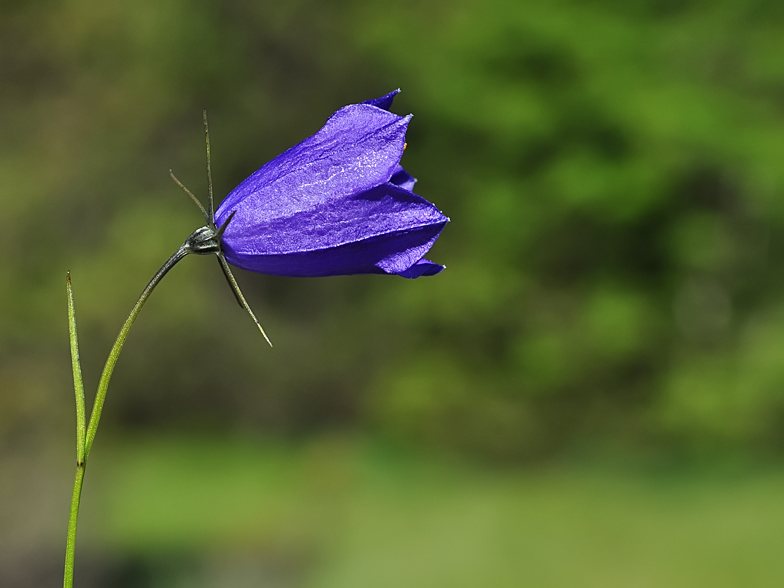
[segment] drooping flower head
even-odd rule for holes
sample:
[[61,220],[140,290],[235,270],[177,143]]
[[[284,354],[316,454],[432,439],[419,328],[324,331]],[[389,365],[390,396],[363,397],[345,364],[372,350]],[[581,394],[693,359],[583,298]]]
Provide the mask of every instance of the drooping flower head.
[[416,180],[399,165],[406,146],[405,135],[411,116],[402,117],[388,112],[398,89],[380,98],[342,108],[331,117],[320,131],[264,165],[231,192],[214,212],[210,160],[210,145],[205,111],[204,122],[206,138],[209,197],[207,209],[170,171],[172,178],[198,204],[207,224],[194,232],[158,272],[149,285],[150,290],[180,259],[189,254],[215,254],[239,304],[248,312],[267,341],[271,343],[240,289],[229,264],[251,271],[278,276],[311,277],[369,273],[381,273],[413,278],[440,273],[445,268],[424,258],[449,220],[434,205],[412,192]]
[[428,201],[412,192],[415,181],[399,164],[406,145],[405,134],[411,116],[401,116],[388,112],[397,90],[378,99],[344,107],[331,116],[321,130],[267,163],[245,180],[226,197],[215,212],[214,225],[225,226],[221,243],[223,253],[229,263],[250,271],[281,276],[310,277],[368,273],[394,274],[409,278],[437,274],[445,268],[424,258],[449,219]]

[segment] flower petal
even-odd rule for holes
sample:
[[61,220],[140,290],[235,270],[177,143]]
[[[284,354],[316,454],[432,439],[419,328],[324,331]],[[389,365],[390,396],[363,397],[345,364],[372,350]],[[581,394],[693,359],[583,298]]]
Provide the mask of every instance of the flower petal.
[[417,180],[410,175],[402,166],[398,165],[395,169],[390,180],[390,182],[406,190],[413,191],[414,185],[416,184]]
[[245,180],[223,200],[215,214],[215,223],[221,225],[233,210],[237,210],[237,218],[231,223],[236,227],[262,224],[272,219],[314,209],[332,201],[365,191],[388,181],[397,167],[404,148],[405,134],[410,117],[402,117],[368,104],[358,104],[344,107],[335,113],[319,132],[270,161]]
[[399,88],[379,98],[375,99],[368,100],[363,102],[363,104],[368,104],[380,108],[384,110],[389,110],[392,105],[394,97],[400,92]]
[[315,209],[300,210],[288,215],[265,219],[248,224],[243,214],[238,213],[228,226],[223,236],[224,253],[231,264],[248,270],[272,275],[291,276],[320,276],[365,273],[400,273],[417,263],[430,248],[449,219],[425,199],[390,183],[385,183],[372,189],[350,197],[329,202]]
[[400,276],[411,279],[423,276],[429,276],[437,274],[444,270],[445,266],[433,262],[422,258],[407,269],[397,274]]

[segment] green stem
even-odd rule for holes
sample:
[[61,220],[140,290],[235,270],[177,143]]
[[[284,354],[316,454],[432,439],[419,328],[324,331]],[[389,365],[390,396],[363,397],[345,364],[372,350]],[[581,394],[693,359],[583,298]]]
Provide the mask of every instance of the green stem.
[[190,252],[187,248],[181,247],[157,272],[141,294],[125,322],[109,354],[100,379],[86,435],[85,450],[85,461],[89,455],[96,433],[103,407],[109,383],[116,363],[128,334],[131,328],[147,299],[157,285],[170,269]]
[[64,588],[73,588],[73,578],[76,534],[81,494],[87,459],[95,437],[110,380],[116,363],[129,332],[144,304],[156,286],[172,267],[192,251],[183,246],[158,270],[141,294],[121,329],[108,357],[101,377],[91,413],[90,420],[85,433],[84,423],[85,419],[84,396],[78,352],[73,297],[69,275],[67,279],[69,303],[69,329],[77,408],[77,466],[70,510],[67,538],[64,580]]
[[85,462],[77,463],[76,473],[70,511],[67,537],[66,554],[64,578],[64,588],[72,588],[73,584],[74,564],[76,533],[80,499],[85,470]]
[[84,457],[86,426],[84,391],[79,357],[74,300],[70,272],[66,276],[68,308],[69,335],[76,405],[77,427],[77,468],[72,498],[68,529],[64,581],[64,587],[71,588],[73,581],[73,574],[76,528],[81,491],[85,468]]

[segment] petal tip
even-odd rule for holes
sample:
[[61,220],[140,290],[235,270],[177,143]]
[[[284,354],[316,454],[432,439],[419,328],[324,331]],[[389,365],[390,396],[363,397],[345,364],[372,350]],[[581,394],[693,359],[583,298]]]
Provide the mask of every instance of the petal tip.
[[399,87],[385,95],[378,98],[364,101],[362,104],[368,104],[380,108],[384,110],[388,110],[392,105],[395,96],[401,91]]
[[419,277],[436,275],[444,270],[447,266],[438,264],[426,259],[422,258],[408,268],[398,273],[402,278],[415,279]]

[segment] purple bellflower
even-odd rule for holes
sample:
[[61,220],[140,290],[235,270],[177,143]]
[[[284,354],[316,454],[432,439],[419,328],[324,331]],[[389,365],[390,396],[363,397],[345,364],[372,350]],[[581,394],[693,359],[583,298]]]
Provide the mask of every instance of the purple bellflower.
[[371,273],[394,274],[409,278],[436,274],[445,268],[423,258],[449,220],[432,204],[412,192],[415,181],[399,164],[405,146],[405,134],[411,116],[402,117],[388,112],[397,90],[379,99],[347,106],[337,111],[317,133],[273,159],[245,180],[226,197],[215,212],[215,225],[222,225],[235,212],[222,237],[223,252],[229,263],[250,271],[281,276],[308,277]]
[[388,112],[398,89],[380,98],[343,107],[330,117],[321,130],[267,163],[237,186],[213,212],[209,143],[205,116],[209,189],[209,209],[205,210],[196,197],[171,175],[198,205],[208,224],[195,231],[156,276],[157,280],[188,253],[207,254],[215,253],[239,303],[251,316],[267,340],[267,336],[244,298],[228,264],[255,272],[277,276],[310,277],[375,273],[415,278],[439,273],[445,267],[424,258],[449,220],[432,204],[412,191],[416,181],[399,163],[406,146],[405,135],[411,115],[403,117]]

